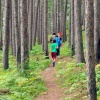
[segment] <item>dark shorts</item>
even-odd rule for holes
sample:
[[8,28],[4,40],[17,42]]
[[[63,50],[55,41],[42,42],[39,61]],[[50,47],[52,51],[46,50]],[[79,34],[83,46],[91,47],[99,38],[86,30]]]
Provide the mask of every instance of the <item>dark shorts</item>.
[[51,52],[51,55],[54,60],[56,57],[56,52]]

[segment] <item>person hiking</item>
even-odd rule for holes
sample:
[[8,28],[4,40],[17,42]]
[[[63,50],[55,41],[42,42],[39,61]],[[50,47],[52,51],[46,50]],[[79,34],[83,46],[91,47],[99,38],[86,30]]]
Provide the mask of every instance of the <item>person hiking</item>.
[[50,43],[52,43],[55,38],[56,34],[57,33],[53,33],[51,38],[50,39]]
[[[58,33],[60,40],[60,44],[62,44],[62,34],[63,36],[62,32],[60,32]],[[61,45],[60,46],[61,48]]]
[[62,32],[60,32],[58,33],[60,37],[63,35]]
[[[63,44],[62,43],[62,34],[63,36],[62,32],[60,32],[58,33],[60,40],[60,44]],[[62,45],[60,45],[60,46],[61,46]]]
[[58,43],[57,45],[55,38],[52,42],[51,46],[49,47],[51,47],[50,51],[51,51],[52,63],[53,68],[55,65],[55,64],[57,57],[56,52],[57,54]]
[[62,39],[60,38],[60,34],[58,33],[55,39],[57,44],[58,44],[57,52],[57,56],[61,55],[60,54],[60,48],[62,43]]

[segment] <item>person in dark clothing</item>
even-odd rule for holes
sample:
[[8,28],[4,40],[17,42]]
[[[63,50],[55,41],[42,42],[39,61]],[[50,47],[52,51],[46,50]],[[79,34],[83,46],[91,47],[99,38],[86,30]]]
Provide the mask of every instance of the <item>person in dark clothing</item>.
[[50,43],[53,43],[54,38],[55,40],[56,33],[53,33],[50,39]]
[[62,41],[60,37],[60,36],[59,32],[55,39],[57,44],[58,44],[57,52],[57,56],[61,55],[60,54],[60,49]]

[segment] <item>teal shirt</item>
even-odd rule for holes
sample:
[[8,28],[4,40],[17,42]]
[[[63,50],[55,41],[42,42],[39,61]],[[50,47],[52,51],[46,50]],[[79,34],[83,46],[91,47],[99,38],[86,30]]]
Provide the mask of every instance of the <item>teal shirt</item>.
[[52,43],[51,46],[51,52],[57,52],[57,50],[56,50],[58,46],[58,44],[56,43]]

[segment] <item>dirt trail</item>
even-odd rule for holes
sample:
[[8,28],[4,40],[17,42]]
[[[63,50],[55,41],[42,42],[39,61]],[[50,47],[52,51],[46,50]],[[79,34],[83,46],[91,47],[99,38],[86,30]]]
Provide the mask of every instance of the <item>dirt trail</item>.
[[63,96],[64,98],[64,92],[59,86],[56,82],[55,73],[55,67],[49,66],[46,70],[42,72],[42,76],[44,77],[44,80],[48,89],[49,90],[45,93],[44,93],[38,97],[37,98],[36,100],[60,100]]

